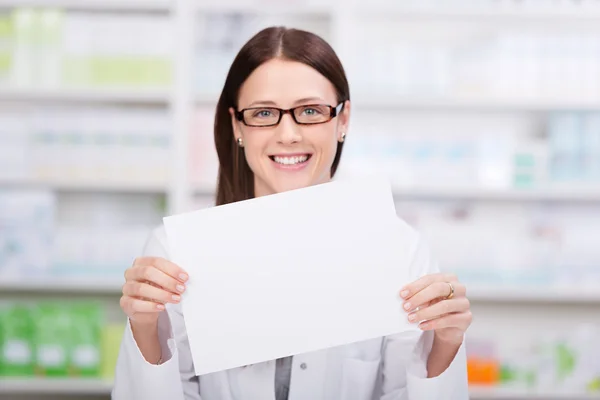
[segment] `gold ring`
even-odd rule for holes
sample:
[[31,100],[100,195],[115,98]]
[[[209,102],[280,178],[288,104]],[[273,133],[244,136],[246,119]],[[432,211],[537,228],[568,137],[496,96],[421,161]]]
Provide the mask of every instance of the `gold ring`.
[[449,282],[445,282],[449,285],[450,289],[450,294],[445,298],[447,299],[451,299],[454,295],[455,291],[453,285]]

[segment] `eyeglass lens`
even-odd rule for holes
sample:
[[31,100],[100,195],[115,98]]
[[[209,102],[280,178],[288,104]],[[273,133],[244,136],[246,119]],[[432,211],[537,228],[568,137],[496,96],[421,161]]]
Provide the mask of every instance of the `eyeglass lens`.
[[[321,105],[309,105],[297,107],[293,110],[295,119],[299,123],[310,124],[326,122],[331,119],[331,110],[329,106]],[[263,125],[272,125],[277,123],[280,119],[281,110],[274,108],[264,107],[266,108],[260,108],[245,110],[244,113],[244,119],[247,124],[260,126]]]

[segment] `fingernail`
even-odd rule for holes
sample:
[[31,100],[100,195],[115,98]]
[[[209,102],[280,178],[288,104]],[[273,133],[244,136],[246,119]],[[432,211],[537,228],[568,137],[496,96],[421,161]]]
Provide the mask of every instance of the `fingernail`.
[[408,290],[404,290],[400,293],[401,297],[403,297],[404,298],[408,296],[409,292]]
[[429,324],[427,323],[423,323],[418,326],[422,329],[426,329],[429,328]]
[[182,285],[177,285],[176,287],[177,291],[182,293],[183,291],[184,293],[185,287]]
[[178,302],[180,301],[181,297],[182,296],[176,295],[172,295],[172,300]]
[[404,306],[405,310],[410,310],[411,308],[411,303],[407,302]]
[[409,321],[414,321],[416,317],[415,314],[410,314],[408,317]]
[[184,281],[187,281],[188,277],[188,275],[183,273],[179,275],[179,277],[182,281],[186,282]]
[[156,308],[160,310],[165,310],[165,306],[162,304],[157,304]]

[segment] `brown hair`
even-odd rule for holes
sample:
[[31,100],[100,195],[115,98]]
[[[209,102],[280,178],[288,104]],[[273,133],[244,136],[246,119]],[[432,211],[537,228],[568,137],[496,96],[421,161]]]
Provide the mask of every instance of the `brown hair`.
[[[349,87],[343,66],[332,47],[320,37],[312,33],[301,30],[281,27],[270,27],[259,32],[242,47],[232,63],[216,108],[214,131],[214,137],[219,163],[216,206],[249,199],[254,197],[254,176],[245,159],[244,150],[235,142],[229,107],[236,109],[240,88],[252,72],[262,64],[274,58],[280,58],[303,63],[315,69],[329,80],[336,89],[338,103],[350,100]],[[335,174],[342,153],[343,143],[338,143],[336,155],[331,168],[331,178]]]

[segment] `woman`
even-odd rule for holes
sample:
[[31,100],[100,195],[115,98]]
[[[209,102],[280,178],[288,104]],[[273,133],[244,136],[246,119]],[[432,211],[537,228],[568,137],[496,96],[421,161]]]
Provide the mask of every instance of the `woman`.
[[[459,400],[468,398],[464,334],[472,320],[465,287],[455,277],[439,273],[414,231],[410,267],[414,282],[399,290],[407,314],[397,315],[419,325],[422,330],[411,334],[406,333],[201,376],[195,375],[179,300],[188,276],[184,270],[170,262],[164,229],[158,228],[151,237],[143,254],[126,273],[121,306],[129,318],[118,358],[113,398],[119,400],[156,399],[248,400],[252,399],[329,400],[346,399]],[[220,165],[216,203],[220,205],[322,183],[332,179],[339,164],[351,112],[349,89],[343,67],[331,47],[319,37],[304,31],[281,28],[269,28],[258,33],[242,48],[232,64],[217,106],[214,133]]]

